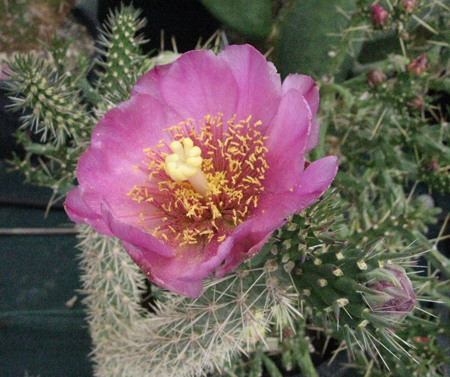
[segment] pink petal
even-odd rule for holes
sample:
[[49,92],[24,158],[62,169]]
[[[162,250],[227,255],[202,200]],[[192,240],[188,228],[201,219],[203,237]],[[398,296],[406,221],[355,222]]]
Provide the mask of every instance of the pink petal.
[[[137,246],[132,242],[125,241],[123,244],[125,248],[135,262],[144,272],[148,279],[163,287],[188,295],[197,297],[201,290],[202,284],[202,280],[206,277],[223,262],[225,255],[230,250],[218,248],[218,244],[214,242],[208,244],[206,249],[201,249],[195,245],[191,247],[181,248],[174,257],[170,258],[165,257],[156,252],[152,247],[146,248]],[[190,290],[188,294],[186,290]]]
[[315,118],[313,118],[311,126],[310,133],[306,142],[306,144],[304,152],[305,154],[309,152],[316,147],[319,142],[320,136],[320,125],[319,121]]
[[194,281],[184,281],[181,279],[168,280],[164,278],[164,271],[170,267],[170,263],[163,263],[168,261],[161,257],[153,254],[149,254],[148,250],[136,246],[129,242],[123,241],[122,244],[130,256],[143,272],[148,279],[161,287],[187,296],[198,297],[203,289],[202,279]]
[[338,166],[337,157],[333,156],[328,156],[311,163],[302,174],[299,181],[299,185],[294,187],[294,195],[298,197],[296,213],[297,212],[301,211],[315,202],[330,186],[337,172]]
[[246,119],[251,115],[254,122],[259,121],[263,122],[262,126],[267,128],[277,111],[278,104],[280,99],[281,83],[280,77],[274,65],[266,60],[264,56],[252,46],[248,45],[232,45],[226,47],[218,56],[218,58],[224,60],[228,65],[236,79],[239,89],[239,100],[236,112],[237,120]]
[[164,101],[160,88],[161,83],[167,75],[173,64],[174,63],[162,65],[157,65],[147,72],[137,81],[132,89],[131,94],[131,98],[137,94],[143,94],[150,95],[162,102]]
[[108,203],[102,203],[102,214],[108,227],[115,236],[122,240],[143,248],[151,250],[155,253],[163,257],[169,258],[174,256],[172,249],[162,243],[155,237],[136,227],[126,223],[117,218],[113,213]]
[[307,103],[303,96],[296,90],[289,90],[282,98],[275,118],[266,134],[268,138],[266,142],[266,146],[268,150],[266,157],[266,161],[269,167],[266,173],[264,184],[265,190],[272,191],[277,191],[289,189],[295,184],[303,170],[304,164],[303,152],[308,138],[311,125],[311,112]]
[[192,118],[198,121],[203,120],[206,115],[215,116],[219,113],[224,113],[224,119],[231,119],[236,112],[239,98],[239,90],[236,80],[226,62],[216,57],[212,51],[198,50],[185,53],[172,64],[161,67],[156,67],[145,74],[136,84],[132,92],[132,97],[137,93],[150,94],[165,103],[185,120]]
[[295,74],[290,74],[284,81],[282,85],[282,93],[283,95],[292,89],[298,90],[305,98],[308,103],[311,110],[312,116],[314,118],[306,145],[304,153],[308,153],[310,151],[318,144],[320,135],[319,122],[314,117],[318,109],[319,103],[319,89],[317,85],[311,77],[305,75]]
[[312,114],[314,117],[318,109],[319,101],[319,90],[317,85],[311,77],[305,75],[297,74],[289,74],[283,82],[282,87],[282,95],[283,95],[292,89],[296,89],[298,91],[304,96],[307,101],[312,112]]
[[293,213],[301,211],[312,204],[327,190],[334,178],[337,172],[337,158],[334,156],[327,156],[310,164],[298,178],[297,182],[289,190],[265,194],[260,196],[257,207],[255,211],[255,216],[259,216],[263,219],[266,218],[284,218]]
[[233,231],[232,235],[225,240],[220,247],[220,248],[228,250],[225,263],[216,270],[215,277],[220,278],[234,269],[244,261],[251,258],[259,252],[275,230],[280,227],[285,223],[284,219],[276,219],[265,216],[252,219],[246,221],[240,225]]
[[65,210],[71,220],[77,223],[85,223],[90,225],[98,232],[109,236],[113,236],[113,234],[109,228],[103,220],[102,216],[94,211],[87,205],[82,196],[82,190],[81,186],[77,186],[68,193],[64,204]]
[[107,113],[93,130],[91,140],[91,147],[103,148],[105,143],[111,140],[126,146],[126,156],[133,160],[141,161],[144,149],[157,145],[161,139],[170,144],[172,138],[167,128],[176,125],[181,121],[186,119],[180,118],[165,105],[153,97],[148,95],[134,95],[127,101],[121,103]]
[[132,200],[127,194],[136,186],[140,186],[149,175],[144,171],[135,168],[145,166],[141,163],[147,158],[144,149],[155,146],[163,139],[167,139],[168,144],[172,141],[164,130],[169,118],[173,119],[174,115],[155,99],[147,95],[136,95],[128,101],[120,104],[115,108],[106,114],[93,131],[91,145],[80,158],[77,170],[77,177],[80,184],[83,188],[83,197],[89,207],[96,213],[101,214],[101,204],[104,200],[114,207],[116,215],[123,219],[128,218],[127,222],[138,224],[140,213],[152,211],[152,207]]
[[126,194],[136,185],[142,184],[144,177],[141,171],[136,172],[133,165],[138,163],[127,160],[126,156],[126,152],[121,145],[115,142],[109,141],[90,148],[81,156],[77,171],[78,180],[83,190],[83,198],[87,206],[97,214],[101,214],[101,203],[106,200],[115,207],[116,212],[122,216],[132,216],[135,222],[139,221],[139,216],[143,208],[138,202],[134,201]]

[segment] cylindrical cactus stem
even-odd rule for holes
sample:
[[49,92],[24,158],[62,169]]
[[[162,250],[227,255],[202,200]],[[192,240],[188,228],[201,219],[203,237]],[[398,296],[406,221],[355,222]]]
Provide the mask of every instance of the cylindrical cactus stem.
[[[413,308],[415,301],[415,294],[410,281],[405,271],[400,267],[388,264],[381,267],[370,259],[364,259],[368,254],[350,250],[350,255],[345,255],[340,259],[346,262],[339,264],[328,263],[335,258],[335,253],[328,253],[316,255],[303,264],[297,263],[295,270],[302,273],[293,276],[298,292],[309,292],[303,298],[306,304],[320,311],[326,312],[328,317],[332,313],[335,320],[347,324],[352,328],[356,328],[365,319],[375,328],[388,327],[396,327]],[[341,309],[346,311],[348,315],[343,318],[340,314]]]

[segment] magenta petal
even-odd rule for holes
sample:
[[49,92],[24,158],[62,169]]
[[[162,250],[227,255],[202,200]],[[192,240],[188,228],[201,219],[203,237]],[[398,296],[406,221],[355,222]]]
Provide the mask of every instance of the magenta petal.
[[297,74],[290,74],[284,81],[282,85],[282,95],[286,94],[290,90],[295,89],[304,97],[310,107],[313,120],[304,152],[305,154],[312,150],[318,143],[320,135],[319,122],[314,117],[317,111],[319,103],[319,90],[317,84],[308,76]]
[[301,175],[295,185],[287,191],[264,195],[261,198],[258,206],[259,210],[255,215],[261,218],[259,221],[264,218],[284,218],[291,214],[300,212],[315,202],[330,186],[337,172],[337,158],[333,156],[329,156],[316,161],[310,164]]
[[157,255],[153,254],[148,250],[138,247],[131,243],[125,241],[121,241],[124,247],[130,256],[143,272],[147,278],[156,284],[164,288],[187,296],[198,297],[202,290],[202,278],[195,281],[185,281],[180,278],[168,280],[165,276],[164,277],[166,268],[170,268],[170,260]]
[[[140,184],[143,178],[138,176],[133,168],[133,163],[126,160],[123,156],[125,152],[120,144],[108,142],[110,143],[102,143],[101,146],[89,148],[80,158],[77,173],[78,180],[83,188],[83,198],[88,206],[95,212],[101,214],[101,204],[105,197],[110,202],[115,203],[114,197],[119,197],[126,201],[123,205],[130,204],[130,207],[127,206],[127,211],[131,211],[133,207],[138,206],[126,195],[131,189],[133,184]],[[111,151],[115,151],[112,159]]]
[[284,219],[280,219],[277,221],[271,218],[269,222],[263,221],[259,221],[261,218],[249,220],[237,227],[229,238],[224,241],[220,247],[221,248],[230,250],[227,257],[226,256],[225,263],[221,267],[216,270],[215,276],[219,278],[231,271],[244,261],[249,259],[258,253],[275,230],[284,224]]
[[296,90],[305,97],[311,109],[313,117],[316,113],[318,108],[319,102],[319,90],[317,85],[311,77],[305,75],[295,74],[291,74],[287,76],[282,85],[282,95],[292,89]]
[[327,190],[334,178],[337,172],[337,158],[334,156],[329,156],[313,162],[309,165],[299,177],[297,183],[292,186],[289,190],[261,195],[255,216],[260,217],[262,222],[264,218],[284,218],[293,213],[301,211],[313,203]]
[[307,103],[303,96],[296,90],[290,90],[282,97],[277,114],[266,134],[267,138],[266,145],[268,149],[266,160],[269,167],[265,177],[265,189],[269,191],[275,191],[286,190],[292,187],[297,181],[299,176],[303,172],[304,161],[303,154],[309,134],[311,126],[311,112]]
[[79,186],[77,186],[68,193],[64,204],[65,210],[71,220],[77,223],[85,223],[90,225],[98,232],[109,236],[113,236],[113,235],[100,214],[94,212],[86,203],[82,196],[82,188]]
[[[192,281],[201,280],[207,276],[216,268],[221,264],[228,253],[228,251],[219,247],[219,243],[213,241],[204,248],[193,245],[182,248],[175,257],[168,260],[160,260],[156,262],[159,263],[160,271],[166,270],[163,275],[166,280],[172,280],[179,278],[185,281]],[[154,258],[149,255],[148,254],[147,258]]]
[[149,279],[159,285],[178,292],[192,296],[198,296],[201,289],[203,279],[222,263],[229,250],[222,248],[218,248],[214,242],[208,245],[208,249],[202,250],[194,247],[181,250],[178,255],[171,258],[167,258],[155,252],[152,248],[148,249],[137,246],[133,243],[126,241],[122,244],[135,262],[144,272]]
[[81,157],[77,169],[77,177],[83,189],[83,197],[89,207],[96,213],[101,213],[100,204],[104,199],[114,208],[115,214],[123,220],[136,224],[143,209],[142,205],[132,200],[127,194],[136,185],[141,185],[148,175],[135,167],[141,166],[146,154],[143,149],[156,146],[161,139],[168,138],[168,144],[172,141],[168,137],[168,133],[163,131],[161,125],[166,124],[174,125],[170,121],[175,121],[175,116],[158,101],[149,95],[137,95],[128,101],[120,104],[115,108],[106,114],[93,131],[91,145]]
[[254,122],[259,121],[263,122],[262,127],[267,127],[274,116],[275,116],[280,98],[281,84],[280,77],[274,65],[266,60],[264,56],[252,46],[248,45],[232,45],[226,47],[217,57],[227,62],[239,86],[239,100],[236,111],[237,119],[246,119],[250,114]]
[[132,89],[131,94],[131,98],[137,94],[143,94],[150,95],[156,98],[160,101],[164,101],[162,95],[160,88],[160,83],[167,74],[173,63],[171,64],[161,65],[157,65],[153,68],[147,72],[137,81]]
[[172,141],[167,133],[161,125],[173,126],[186,119],[181,118],[177,115],[166,105],[152,96],[140,94],[133,96],[127,101],[121,103],[107,113],[105,115],[94,129],[91,140],[91,146],[97,146],[101,147],[101,143],[107,140],[112,140],[127,146],[127,154],[131,157],[138,154],[138,158],[142,158],[142,153],[143,149],[158,144],[159,140],[164,139],[169,143]]
[[114,235],[124,241],[130,242],[137,246],[151,250],[155,253],[164,257],[173,257],[174,254],[171,248],[162,243],[153,236],[138,228],[124,222],[119,219],[112,213],[111,209],[107,203],[102,203],[102,214],[109,228]]
[[165,103],[185,120],[192,118],[198,121],[203,120],[206,115],[216,116],[219,112],[224,114],[224,119],[231,119],[236,112],[239,96],[239,90],[236,80],[226,62],[216,57],[212,51],[198,50],[185,53],[173,63],[164,67],[158,67],[146,73],[137,83],[132,92],[132,96],[138,93],[150,94]]
[[328,188],[331,184],[337,172],[338,166],[337,157],[333,156],[328,156],[311,163],[302,174],[299,181],[299,185],[294,187],[294,195],[299,196],[297,212],[302,210],[316,201]]
[[315,118],[313,118],[311,125],[310,132],[307,139],[305,148],[304,152],[305,154],[309,152],[316,147],[319,142],[320,136],[320,126],[319,121]]

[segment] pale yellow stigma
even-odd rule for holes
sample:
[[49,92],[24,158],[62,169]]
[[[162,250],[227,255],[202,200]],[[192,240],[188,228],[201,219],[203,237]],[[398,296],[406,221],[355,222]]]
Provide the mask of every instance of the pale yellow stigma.
[[206,195],[208,184],[208,182],[203,173],[201,167],[203,160],[201,156],[201,149],[198,147],[193,145],[193,141],[189,138],[184,138],[180,141],[174,141],[170,144],[170,148],[174,153],[165,157],[165,171],[174,181],[188,181],[196,191],[202,195]]

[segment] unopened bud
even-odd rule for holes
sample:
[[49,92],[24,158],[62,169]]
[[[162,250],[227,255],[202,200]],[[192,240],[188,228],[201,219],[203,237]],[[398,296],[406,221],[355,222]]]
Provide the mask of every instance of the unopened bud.
[[371,70],[367,75],[367,80],[370,87],[370,88],[374,88],[378,86],[384,82],[387,78],[385,74],[380,70],[378,69],[374,69],[376,70]]
[[425,106],[425,102],[422,96],[418,95],[416,95],[413,99],[407,102],[408,105],[411,109],[420,111],[424,110]]
[[404,269],[398,266],[386,265],[384,267],[378,268],[366,274],[366,279],[368,279],[366,286],[374,291],[370,294],[365,293],[365,298],[372,312],[383,319],[390,322],[401,322],[414,307],[416,300],[416,296],[410,280],[407,275]]
[[375,26],[384,26],[386,20],[389,14],[388,13],[383,7],[377,4],[375,4],[371,6],[371,19],[370,17],[371,23]]
[[427,165],[426,164],[427,170],[427,171],[431,172],[435,172],[439,170],[439,164],[437,160],[435,159],[431,159]]
[[402,4],[405,9],[405,12],[408,13],[412,11],[418,4],[418,0],[402,0]]
[[426,66],[427,60],[426,54],[422,54],[411,62],[407,67],[407,70],[413,74],[417,76],[419,76],[422,72],[426,70]]

